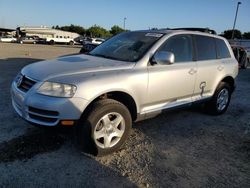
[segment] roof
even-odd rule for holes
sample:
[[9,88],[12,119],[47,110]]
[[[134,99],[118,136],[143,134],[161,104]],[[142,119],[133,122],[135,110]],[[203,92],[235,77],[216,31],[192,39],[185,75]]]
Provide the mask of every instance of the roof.
[[208,28],[174,28],[172,29],[168,28],[164,28],[162,29],[157,29],[145,30],[141,30],[141,32],[145,32],[160,33],[166,34],[171,33],[178,31],[186,31],[197,32],[211,34],[215,34],[216,36],[216,32],[215,31]]
[[3,32],[11,32],[16,30],[16,29],[2,28],[0,28],[0,31]]
[[173,31],[166,29],[154,29],[150,30],[136,30],[138,31],[135,30],[134,32],[143,32],[152,33],[156,33],[167,34],[173,32]]

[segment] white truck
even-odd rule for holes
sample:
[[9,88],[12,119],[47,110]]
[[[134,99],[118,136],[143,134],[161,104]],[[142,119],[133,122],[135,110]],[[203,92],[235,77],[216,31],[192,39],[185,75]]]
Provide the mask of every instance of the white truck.
[[68,36],[56,36],[54,37],[47,37],[46,39],[46,43],[53,45],[57,43],[65,44],[74,45],[75,43],[74,39]]

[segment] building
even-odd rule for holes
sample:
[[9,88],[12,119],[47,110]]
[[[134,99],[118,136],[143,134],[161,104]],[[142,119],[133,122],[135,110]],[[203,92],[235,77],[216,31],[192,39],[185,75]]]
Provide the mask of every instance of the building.
[[59,30],[46,27],[42,26],[40,27],[18,27],[16,31],[18,36],[20,37],[25,36],[36,36],[40,38],[70,38],[75,39],[79,37],[80,35],[76,33]]
[[5,36],[9,35],[13,36],[17,33],[15,32],[16,30],[15,29],[1,28],[0,29],[0,36]]

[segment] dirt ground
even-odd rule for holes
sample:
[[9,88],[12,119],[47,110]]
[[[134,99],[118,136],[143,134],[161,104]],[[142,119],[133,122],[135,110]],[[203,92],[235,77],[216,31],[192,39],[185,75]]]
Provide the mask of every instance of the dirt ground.
[[211,116],[204,113],[197,107],[165,113],[153,119],[134,124],[130,137],[122,150],[111,155],[100,158],[93,157],[80,152],[74,145],[73,138],[73,133],[72,129],[54,130],[44,130],[33,126],[20,119],[12,109],[10,95],[10,83],[22,67],[32,62],[78,52],[81,47],[34,45],[6,44],[0,43],[0,187],[23,187],[27,188],[40,187],[250,187],[250,69],[240,71],[237,80],[237,87],[228,110],[223,116]]

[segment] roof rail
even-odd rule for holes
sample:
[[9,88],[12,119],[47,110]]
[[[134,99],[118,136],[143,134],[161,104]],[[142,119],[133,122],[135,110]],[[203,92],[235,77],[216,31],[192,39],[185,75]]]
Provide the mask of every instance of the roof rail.
[[216,35],[217,33],[215,31],[208,28],[173,28],[169,30],[183,30],[194,31],[198,31],[207,33],[214,34]]

